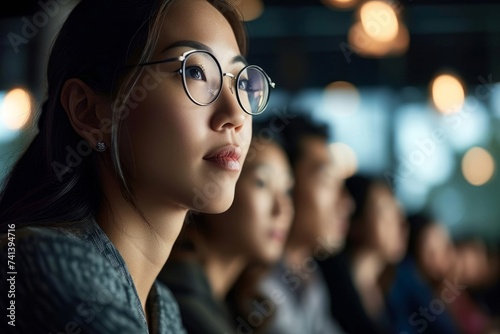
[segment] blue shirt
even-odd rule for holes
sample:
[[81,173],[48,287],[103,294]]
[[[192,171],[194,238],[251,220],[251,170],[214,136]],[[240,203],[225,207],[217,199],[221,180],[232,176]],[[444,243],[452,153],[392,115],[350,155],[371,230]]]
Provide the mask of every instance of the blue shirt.
[[[21,228],[9,234],[2,234],[0,240],[0,255],[2,267],[0,271],[0,285],[2,294],[0,298],[0,307],[2,311],[1,332],[26,333],[81,333],[149,333],[146,319],[136,290],[124,260],[106,235],[95,221],[93,218],[85,222],[57,224],[50,226]],[[150,316],[150,327],[155,334],[178,333],[185,333],[180,318],[178,306],[170,291],[157,280],[153,286],[148,296],[146,307]],[[15,243],[15,251],[11,248]]]

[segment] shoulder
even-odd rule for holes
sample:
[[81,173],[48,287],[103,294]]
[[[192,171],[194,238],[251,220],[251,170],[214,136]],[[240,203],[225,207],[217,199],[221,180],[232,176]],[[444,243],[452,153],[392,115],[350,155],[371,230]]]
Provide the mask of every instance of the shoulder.
[[163,284],[157,280],[155,283],[157,298],[156,304],[158,309],[159,319],[160,317],[159,326],[159,333],[169,333],[184,334],[185,332],[181,319],[179,307],[176,300],[170,290]]
[[60,274],[62,278],[66,276],[80,276],[94,270],[103,270],[106,266],[106,261],[96,250],[73,235],[48,227],[25,227],[0,236],[0,248],[9,251],[9,248],[14,248],[16,252],[6,252],[11,253],[16,257],[15,268],[27,271],[38,270],[41,272],[46,271],[52,275]]
[[231,319],[229,319],[225,309],[213,296],[211,288],[205,273],[201,265],[195,261],[168,261],[157,280],[167,285],[171,291],[164,287],[162,293],[173,299],[172,294],[178,304],[183,324],[188,333],[218,334],[231,333],[235,332],[231,327]]
[[173,261],[169,260],[164,267],[158,276],[158,280],[170,288],[173,293],[177,298],[180,295],[211,295],[212,294],[209,282],[203,267],[196,261],[192,260],[184,261]]
[[[126,285],[121,277],[100,253],[74,236],[46,227],[25,227],[0,237],[0,257],[4,263],[9,263],[8,271],[0,273],[1,279],[11,279],[10,289],[13,293],[12,298],[5,296],[0,297],[0,304],[15,304],[18,326],[26,326],[29,318],[30,325],[48,331],[64,331],[69,323],[71,328],[93,330],[109,333],[111,328],[116,329],[121,328],[120,323],[128,325],[131,329],[122,328],[126,334],[141,327],[128,307]],[[113,317],[121,321],[110,322]]]

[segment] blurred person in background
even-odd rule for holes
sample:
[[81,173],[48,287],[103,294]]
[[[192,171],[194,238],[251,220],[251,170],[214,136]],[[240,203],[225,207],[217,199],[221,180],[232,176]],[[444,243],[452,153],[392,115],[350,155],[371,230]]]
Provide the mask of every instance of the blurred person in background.
[[395,280],[388,299],[392,317],[395,328],[395,333],[403,332],[410,333],[448,334],[461,333],[449,309],[449,304],[455,301],[458,295],[462,294],[465,287],[457,281],[455,273],[456,263],[456,252],[448,229],[439,221],[423,213],[409,215],[410,232],[409,245],[407,255],[397,269]]
[[345,246],[341,253],[329,260],[327,270],[325,270],[327,282],[330,293],[332,315],[347,333],[384,333],[392,333],[392,324],[388,314],[386,302],[386,294],[392,283],[393,268],[403,257],[406,251],[408,231],[403,209],[388,186],[382,181],[374,177],[361,175],[356,175],[349,178],[344,182],[354,202],[354,210]]
[[467,334],[500,333],[500,319],[490,302],[492,300],[484,297],[493,292],[493,299],[500,299],[500,294],[495,294],[495,288],[499,275],[499,265],[497,256],[489,247],[484,239],[471,235],[459,239],[455,239],[454,243],[456,255],[456,280],[461,284],[467,287],[449,306],[450,312],[456,320],[462,334]]
[[328,290],[316,258],[326,258],[336,251],[341,243],[336,229],[345,229],[344,222],[335,222],[337,215],[337,205],[340,199],[342,181],[333,163],[329,148],[329,129],[327,125],[317,122],[301,110],[286,124],[282,124],[288,156],[293,169],[295,184],[293,191],[293,199],[295,215],[283,258],[272,271],[261,283],[261,290],[276,306],[275,313],[265,331],[270,334],[324,334],[343,333],[331,317],[329,310]]
[[[248,333],[260,330],[265,326],[265,320],[272,315],[274,307],[261,297],[257,290],[257,281],[267,268],[281,258],[293,215],[293,206],[290,194],[294,182],[286,155],[281,145],[279,133],[274,133],[270,139],[267,135],[270,128],[270,124],[264,121],[253,123],[254,134],[247,158],[236,186],[235,198],[230,208],[224,213],[215,215],[192,213],[189,218],[173,250],[172,255],[159,277],[172,291],[179,304],[183,322],[188,334],[205,334]],[[256,305],[267,310],[263,312],[262,321],[257,323],[250,313]]]

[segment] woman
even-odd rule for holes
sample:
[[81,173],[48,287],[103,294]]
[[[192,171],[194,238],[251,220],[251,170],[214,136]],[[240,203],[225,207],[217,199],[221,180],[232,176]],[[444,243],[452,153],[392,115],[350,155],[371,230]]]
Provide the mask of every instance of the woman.
[[[2,308],[15,304],[14,321],[9,328],[31,333],[42,332],[142,333],[172,333],[183,332],[175,303],[169,291],[155,281],[181,229],[187,212],[192,209],[213,213],[224,212],[233,201],[234,189],[251,140],[251,115],[261,113],[266,106],[272,84],[268,76],[258,67],[245,65],[246,38],[239,14],[227,1],[179,0],[108,1],[82,0],[69,15],[56,40],[48,64],[48,94],[38,121],[38,133],[11,172],[0,198],[0,219],[2,232],[9,232],[2,240],[2,260],[5,264],[15,250],[15,260],[9,272],[15,272],[15,299],[2,294]],[[218,175],[215,193],[206,194],[214,182],[213,175]],[[200,208],[199,197],[211,195],[207,204]],[[11,277],[2,270],[2,282]]]
[[345,185],[352,197],[355,207],[351,220],[351,225],[348,233],[345,250],[331,261],[331,268],[325,272],[331,293],[332,314],[347,333],[388,333],[392,332],[390,319],[387,311],[386,298],[387,290],[391,283],[392,269],[402,258],[406,252],[407,238],[407,224],[404,218],[402,208],[389,187],[382,181],[376,178],[362,175],[356,175],[347,179]]
[[[389,306],[396,332],[419,333],[452,334],[461,333],[450,312],[449,305],[455,302],[456,298],[455,294],[448,291],[450,282],[457,283],[455,274],[456,252],[448,229],[439,221],[423,213],[418,213],[407,217],[410,227],[409,242],[407,256],[398,266],[393,286],[388,297]],[[463,293],[460,283],[455,288],[455,293]],[[443,297],[448,302],[444,304]]]
[[278,133],[272,133],[272,139],[268,139],[271,127],[254,123],[254,135],[248,156],[236,186],[235,199],[228,211],[218,215],[192,214],[178,240],[171,257],[159,277],[169,286],[179,303],[183,321],[188,333],[213,334],[255,331],[262,328],[265,319],[272,314],[261,315],[262,322],[256,323],[248,319],[255,305],[263,302],[270,314],[275,305],[268,305],[270,301],[263,301],[258,294],[256,284],[266,266],[275,262],[280,258],[292,219],[293,209],[290,194],[292,179],[289,164],[285,154],[278,142]]

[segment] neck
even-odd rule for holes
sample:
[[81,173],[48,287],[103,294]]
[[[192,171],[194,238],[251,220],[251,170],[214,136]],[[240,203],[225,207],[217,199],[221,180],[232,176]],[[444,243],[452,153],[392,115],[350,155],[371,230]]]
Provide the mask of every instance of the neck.
[[352,254],[351,265],[353,276],[354,281],[360,286],[376,286],[381,275],[384,269],[385,265],[379,255],[368,250],[360,250]]
[[206,258],[204,265],[204,268],[211,286],[215,298],[219,300],[224,300],[228,292],[242,272],[247,262],[241,257],[230,256],[216,252],[211,252]]
[[365,249],[354,253],[351,263],[352,266],[353,282],[358,292],[362,304],[367,315],[373,320],[377,322],[382,311],[385,307],[384,297],[381,285],[378,283],[385,267],[385,263],[377,254]]
[[308,247],[301,245],[296,244],[294,245],[290,243],[285,248],[284,257],[284,261],[287,267],[291,267],[290,268],[303,266],[305,260],[312,256],[312,255]]
[[136,196],[141,199],[138,204],[142,211],[149,221],[145,221],[132,205],[125,200],[117,186],[109,184],[104,189],[106,202],[101,206],[97,219],[98,223],[116,248],[123,258],[130,273],[143,309],[146,315],[146,301],[150,291],[159,273],[169,257],[172,247],[181,230],[187,210],[177,205],[170,204],[160,201],[157,197],[153,199],[145,196]]
[[315,274],[310,272],[310,259],[313,259],[313,254],[310,249],[310,248],[305,245],[295,244],[288,244],[285,249],[283,258],[285,266],[289,269],[302,280],[306,283],[311,281]]

